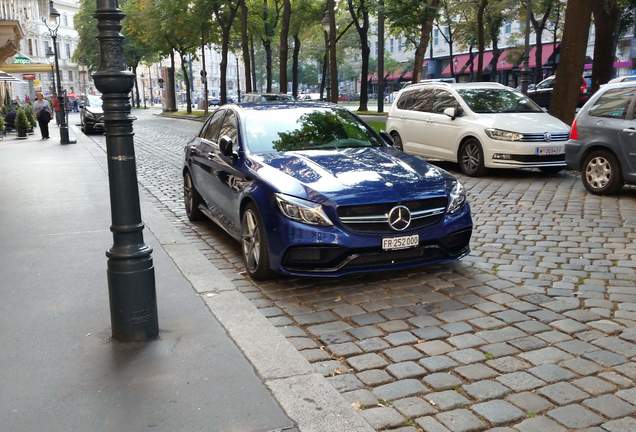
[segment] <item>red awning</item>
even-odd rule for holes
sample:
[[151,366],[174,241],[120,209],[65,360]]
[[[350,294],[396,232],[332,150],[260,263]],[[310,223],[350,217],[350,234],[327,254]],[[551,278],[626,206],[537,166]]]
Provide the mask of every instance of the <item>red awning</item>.
[[[459,74],[465,67],[467,63],[470,59],[470,54],[461,54],[459,55],[453,56],[454,68],[455,74]],[[442,71],[441,75],[445,75],[450,76],[451,72],[450,62]]]
[[508,55],[509,57],[510,50],[506,49],[504,49],[501,53],[497,63],[497,70],[501,71],[502,70],[512,70],[514,66],[514,64],[510,63],[508,60]]
[[[555,49],[553,42],[548,44],[543,44],[542,49],[542,61],[540,66],[547,64],[549,59],[554,52],[554,47]],[[529,56],[529,68],[533,68],[537,67],[536,60],[536,51],[537,49],[535,45],[530,51]]]

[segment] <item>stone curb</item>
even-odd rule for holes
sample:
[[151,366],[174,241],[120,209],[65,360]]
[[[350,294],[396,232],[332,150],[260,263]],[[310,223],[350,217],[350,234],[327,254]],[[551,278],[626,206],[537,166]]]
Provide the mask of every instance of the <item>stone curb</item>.
[[[201,295],[209,309],[253,366],[288,416],[298,425],[300,432],[374,432],[374,430],[327,381],[323,376],[314,372],[312,366],[293,346],[224,275],[161,214],[153,205],[143,186],[139,184],[143,218],[145,225],[155,236],[168,255],[197,292]],[[88,149],[93,156],[104,153],[101,149]]]

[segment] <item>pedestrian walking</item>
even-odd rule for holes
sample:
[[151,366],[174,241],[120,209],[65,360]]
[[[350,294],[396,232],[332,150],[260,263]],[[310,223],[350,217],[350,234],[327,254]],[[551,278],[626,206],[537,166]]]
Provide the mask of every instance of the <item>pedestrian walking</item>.
[[52,95],[51,100],[55,113],[55,117],[57,125],[59,126],[61,122],[61,106],[59,98],[57,96],[53,96]]
[[52,117],[53,113],[48,101],[44,99],[43,94],[39,91],[36,95],[36,100],[33,105],[33,109],[39,125],[42,135],[42,139],[49,139],[49,131],[48,124]]

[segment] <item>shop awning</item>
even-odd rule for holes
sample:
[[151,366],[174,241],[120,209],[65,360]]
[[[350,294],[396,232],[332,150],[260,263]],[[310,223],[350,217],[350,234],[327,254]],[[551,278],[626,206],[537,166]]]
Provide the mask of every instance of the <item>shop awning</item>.
[[51,64],[33,63],[28,64],[0,64],[0,69],[8,73],[30,73],[51,72],[52,68]]
[[[454,70],[455,74],[459,74],[466,66],[470,59],[470,54],[460,54],[453,56],[452,60],[454,63]],[[441,75],[445,75],[450,76],[451,72],[450,62],[442,71]]]
[[[542,44],[542,57],[541,66],[546,65],[554,52],[555,48],[553,42],[548,44]],[[535,46],[530,50],[529,59],[529,68],[533,68],[537,67],[536,60],[536,53],[537,47]]]
[[0,71],[0,82],[21,81],[20,80],[13,76],[3,71]]

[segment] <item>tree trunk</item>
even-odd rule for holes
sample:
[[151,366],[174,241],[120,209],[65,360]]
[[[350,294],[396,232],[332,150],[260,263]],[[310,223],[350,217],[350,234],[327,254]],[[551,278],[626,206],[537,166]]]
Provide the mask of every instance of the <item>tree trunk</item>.
[[477,74],[477,81],[481,81],[483,78],[483,60],[485,48],[485,41],[484,18],[485,11],[488,1],[489,0],[480,0],[480,2],[477,11],[477,45],[478,51]]
[[543,77],[543,65],[542,54],[543,50],[542,37],[542,32],[537,33],[535,29],[536,38],[535,61],[534,82],[537,83],[541,81]]
[[228,55],[229,47],[230,29],[224,30],[222,32],[221,56],[220,71],[220,101],[221,105],[226,104],[227,102],[227,75]]
[[138,83],[137,74],[137,64],[132,65],[132,71],[135,77],[134,81],[135,95],[136,107],[140,109],[140,96]]
[[556,80],[551,100],[550,114],[569,124],[573,120],[580,94],[581,78],[583,72],[587,45],[587,37],[590,25],[593,0],[568,0],[566,9],[565,24],[560,52],[560,61],[556,73]]
[[[426,13],[426,17],[420,28],[420,36],[418,45],[416,49],[414,63],[412,83],[416,83],[420,81],[424,57],[428,44],[433,25],[433,21],[435,17],[435,12]],[[429,5],[431,10],[435,10],[439,6],[440,0],[431,0]]]
[[263,46],[265,51],[266,59],[266,92],[271,94],[272,90],[272,53],[271,42],[265,39],[263,42]]
[[281,24],[279,56],[279,93],[283,94],[287,94],[287,71],[288,49],[289,26],[291,14],[291,0],[283,0],[283,12]]
[[240,11],[241,9],[241,38],[242,52],[245,74],[245,90],[248,94],[252,92],[252,82],[251,61],[248,34],[248,8],[247,10],[246,0],[241,0]]
[[[322,69],[322,73],[320,87],[320,99],[324,101],[324,94],[326,82],[326,78],[328,65],[329,61],[329,40],[327,32],[323,32],[324,36],[325,46],[325,52],[323,58]],[[327,95],[327,99],[330,97]]]
[[[554,0],[552,0],[547,4],[547,8],[543,12],[544,14],[541,20],[537,20],[534,14],[531,11],[530,18],[534,31],[536,40],[534,82],[537,83],[543,79],[543,69],[542,50],[543,52],[542,36],[551,13],[554,6]],[[554,24],[556,29],[558,27],[558,22]],[[557,11],[557,21],[559,16]],[[556,7],[560,7],[557,3]]]
[[205,37],[202,31],[201,40],[201,53],[202,69],[201,78],[203,82],[203,86],[204,90],[203,92],[204,98],[204,105],[203,103],[204,111],[204,116],[207,117],[209,109],[208,104],[209,95],[208,88],[207,70],[206,66],[205,57]]
[[502,22],[495,20],[490,26],[490,35],[492,46],[492,50],[493,56],[489,65],[490,67],[490,81],[494,82],[498,82],[497,71],[497,66],[501,51],[498,45],[499,37],[499,32]]
[[256,67],[255,54],[254,43],[253,38],[250,37],[250,53],[249,57],[251,58],[251,66],[252,78],[251,82],[252,86],[252,91],[256,92],[257,90],[257,82]]
[[171,88],[168,93],[167,108],[166,106],[168,112],[172,112],[177,111],[176,96],[176,88],[175,71],[174,50],[170,49],[170,53],[171,67],[169,68],[168,75],[168,79],[169,83],[166,83],[171,86]]
[[[385,85],[383,77],[384,77],[384,48],[385,26],[384,4],[384,0],[379,0],[378,3],[377,31],[378,41],[378,52],[383,54],[378,56],[377,65],[377,76],[383,78],[378,80],[377,103],[377,111],[381,113],[384,111],[384,101]],[[368,84],[368,76],[363,75],[362,80]]]
[[189,115],[192,111],[191,100],[191,93],[190,88],[191,86],[190,79],[187,68],[187,65],[185,61],[185,53],[179,52],[180,57],[181,61],[182,72],[183,72],[186,89],[186,102],[187,106],[186,110]]
[[593,3],[592,10],[594,19],[595,31],[594,59],[592,70],[592,81],[591,94],[597,91],[600,86],[608,82],[612,77],[614,69],[613,65],[615,57],[616,46],[618,38],[618,30],[621,11],[617,4],[617,0],[598,0]]
[[474,81],[475,80],[474,69],[474,57],[473,52],[474,46],[471,44],[469,47],[469,61],[468,59],[469,65],[470,77],[470,81]]
[[298,68],[299,62],[299,55],[301,43],[298,33],[293,35],[294,45],[292,59],[292,93],[295,98],[298,96],[299,76]]
[[[368,85],[369,63],[370,49],[368,41],[368,37],[366,33],[363,39],[361,36],[361,52],[362,56],[361,71],[361,85],[359,106],[358,111],[368,111]],[[378,83],[383,82],[384,76],[378,75]],[[379,94],[378,94],[378,99],[384,96]]]
[[451,76],[456,79],[456,73],[454,65],[453,48],[453,40],[452,35],[449,41],[449,50],[450,68]]
[[327,10],[329,25],[329,64],[330,86],[330,98],[331,102],[336,103],[338,102],[338,78],[337,71],[336,40],[337,34],[335,15],[335,0],[327,0]]

